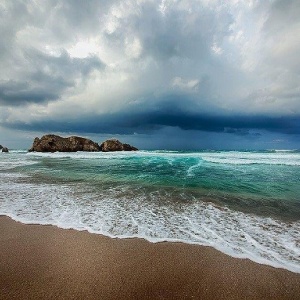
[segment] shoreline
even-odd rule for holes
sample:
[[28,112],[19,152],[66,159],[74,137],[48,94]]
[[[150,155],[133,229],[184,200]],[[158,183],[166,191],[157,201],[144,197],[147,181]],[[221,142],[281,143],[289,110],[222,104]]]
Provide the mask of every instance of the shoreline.
[[232,258],[237,259],[248,260],[256,264],[266,266],[272,267],[272,268],[285,270],[300,275],[300,272],[283,266],[278,264],[273,264],[268,261],[260,261],[246,255],[236,255],[233,253],[229,253],[223,250],[208,244],[203,244],[181,240],[177,239],[178,240],[170,239],[171,240],[160,238],[162,239],[156,238],[150,239],[146,237],[140,236],[115,236],[108,234],[97,232],[90,231],[85,228],[63,227],[58,225],[45,222],[44,224],[39,222],[33,222],[21,219],[16,218],[10,215],[0,214],[0,218],[5,217],[10,219],[15,222],[19,223],[23,225],[46,226],[54,227],[63,230],[72,230],[80,232],[85,232],[89,234],[105,237],[110,239],[123,240],[123,239],[128,240],[142,240],[148,243],[153,244],[164,243],[189,245],[192,246],[208,247],[221,253]]
[[171,242],[152,243],[143,239],[134,238],[126,239],[110,238],[102,235],[70,229],[63,229],[50,225],[33,225],[23,224],[5,216],[0,216],[0,299],[107,299],[290,299],[297,299],[300,294],[300,274],[253,262],[248,259],[233,258],[211,247]]

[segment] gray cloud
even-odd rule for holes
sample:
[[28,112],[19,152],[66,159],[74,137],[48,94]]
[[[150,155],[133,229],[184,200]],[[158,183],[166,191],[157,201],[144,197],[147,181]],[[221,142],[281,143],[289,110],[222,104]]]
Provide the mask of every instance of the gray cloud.
[[[0,3],[0,58],[2,69],[0,76],[0,125],[9,128],[26,128],[30,130],[47,130],[126,134],[135,132],[143,134],[154,134],[166,128],[197,132],[221,133],[243,139],[262,140],[265,131],[290,135],[299,134],[300,98],[300,38],[299,25],[300,5],[298,0],[254,1],[213,1],[195,0],[177,1],[172,0],[156,1],[152,0],[140,1],[97,1],[45,0],[42,5],[35,1],[23,0],[7,1]],[[71,115],[67,119],[64,115],[66,111]]]
[[103,69],[105,66],[97,56],[90,56],[86,58],[72,58],[64,51],[58,56],[52,56],[33,49],[26,49],[24,52],[24,56],[29,63],[30,61],[30,69],[21,71],[22,75],[20,81],[9,80],[0,82],[0,103],[10,106],[19,105],[23,105],[29,103],[41,103],[59,99],[61,95],[67,88],[75,86],[75,80],[84,79],[88,76],[90,72],[96,69],[99,70]]
[[[52,87],[50,90],[51,82],[51,78],[47,78],[42,74],[41,74],[47,82],[49,90],[48,91],[41,87],[35,88],[31,87],[29,83],[24,81],[22,82],[15,82],[11,80],[4,82],[0,83],[0,103],[5,104],[10,106],[19,105],[23,105],[29,102],[35,102],[39,103],[43,102],[57,99],[58,95],[59,89],[57,91],[58,85],[54,84],[56,91],[51,93]],[[60,87],[62,84],[59,80]],[[39,77],[39,81],[41,80]]]

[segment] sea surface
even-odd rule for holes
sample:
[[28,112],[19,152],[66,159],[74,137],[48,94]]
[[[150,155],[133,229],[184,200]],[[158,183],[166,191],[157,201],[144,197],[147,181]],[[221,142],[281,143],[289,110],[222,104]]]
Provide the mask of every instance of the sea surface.
[[24,223],[43,224],[51,224],[63,228],[71,228],[121,238],[143,238],[151,242],[172,241],[211,246],[234,257],[248,258],[256,262],[286,269],[300,274],[300,152],[277,150],[256,152],[218,151],[185,152],[167,151],[140,151],[136,152],[94,153],[81,152],[73,153],[30,153],[21,150],[0,154],[0,214],[9,216]]

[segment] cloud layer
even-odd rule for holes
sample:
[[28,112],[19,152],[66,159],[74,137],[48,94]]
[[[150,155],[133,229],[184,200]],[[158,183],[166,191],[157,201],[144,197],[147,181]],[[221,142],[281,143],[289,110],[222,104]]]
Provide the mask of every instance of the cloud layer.
[[279,0],[258,1],[184,0],[85,1],[45,0],[42,4],[32,0],[5,1],[0,3],[0,57],[2,69],[0,76],[0,125],[4,128],[23,129],[37,131],[50,131],[110,134],[159,134],[166,128],[197,132],[213,132],[260,140],[269,132],[299,137],[300,129],[300,2],[296,0],[287,1]]

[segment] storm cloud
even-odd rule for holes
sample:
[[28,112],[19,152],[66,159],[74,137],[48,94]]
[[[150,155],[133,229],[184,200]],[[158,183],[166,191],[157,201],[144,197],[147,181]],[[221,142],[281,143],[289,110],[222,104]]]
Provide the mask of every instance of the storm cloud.
[[21,71],[22,75],[18,74],[18,80],[10,79],[0,81],[0,104],[9,106],[24,105],[31,103],[38,103],[47,102],[60,99],[59,98],[67,88],[73,88],[78,80],[83,81],[89,74],[94,69],[100,70],[106,66],[95,56],[90,56],[86,58],[71,58],[66,51],[57,56],[47,55],[39,51],[31,50],[24,51],[25,60],[30,64],[30,69]]
[[129,110],[120,112],[101,115],[82,115],[81,121],[71,117],[67,117],[62,120],[51,119],[28,124],[20,123],[13,123],[12,128],[31,130],[78,132],[121,134],[132,134],[137,133],[142,134],[146,134],[164,127],[176,127],[186,131],[191,130],[196,130],[212,132],[221,132],[244,136],[250,135],[253,137],[257,137],[261,136],[258,130],[267,130],[271,132],[277,132],[285,134],[300,134],[300,117],[283,117],[248,115],[211,115],[191,112],[178,107],[169,108],[165,105],[155,110],[136,111]]
[[270,136],[275,140],[282,140],[282,134],[290,141],[299,141],[300,127],[300,4],[298,0],[252,1],[191,0],[81,1],[46,0],[41,3],[29,0],[7,1],[0,3],[0,58],[2,71],[0,75],[0,138],[5,139],[5,131],[13,129],[30,131],[68,133],[125,135],[137,138],[137,134],[151,136],[154,148],[163,132],[174,133],[173,141],[198,133],[203,136],[210,133],[219,134],[220,148],[227,142],[221,136],[234,136],[237,140],[262,142]]

